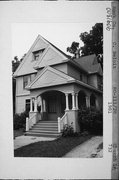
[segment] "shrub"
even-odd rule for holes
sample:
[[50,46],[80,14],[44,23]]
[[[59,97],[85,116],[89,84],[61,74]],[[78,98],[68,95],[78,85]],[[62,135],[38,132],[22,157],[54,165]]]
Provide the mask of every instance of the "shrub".
[[26,117],[28,117],[28,112],[24,111],[26,112],[22,112],[21,114],[15,114],[13,118],[14,131],[15,130],[22,128],[25,129],[26,121]]
[[78,121],[80,128],[81,132],[88,131],[89,133],[97,135],[97,134],[100,135],[98,134],[102,135],[103,131],[103,117],[102,112],[98,111],[97,110],[93,108],[94,109],[90,108],[83,108],[79,110],[79,114]]
[[74,131],[73,126],[72,128],[72,123],[71,125],[65,124],[62,131],[62,136],[65,137],[69,137],[76,136],[79,135],[75,132]]

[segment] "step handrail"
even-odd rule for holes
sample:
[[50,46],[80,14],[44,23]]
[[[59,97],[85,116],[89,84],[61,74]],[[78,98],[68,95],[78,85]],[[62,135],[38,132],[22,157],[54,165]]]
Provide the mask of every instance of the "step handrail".
[[64,125],[68,123],[68,116],[66,115],[68,115],[66,111],[62,118],[58,117],[58,132],[60,133],[63,129]]
[[[28,117],[26,118],[26,131],[29,131],[30,128],[36,123],[36,118],[34,118],[36,116],[36,114],[33,114],[33,116],[28,118]],[[34,119],[33,118],[34,118]]]

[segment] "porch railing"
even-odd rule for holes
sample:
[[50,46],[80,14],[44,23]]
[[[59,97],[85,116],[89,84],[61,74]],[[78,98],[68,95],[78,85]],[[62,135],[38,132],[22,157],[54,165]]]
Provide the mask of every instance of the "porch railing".
[[63,130],[64,125],[68,123],[68,118],[67,113],[66,111],[62,118],[58,117],[58,131],[60,134],[61,130]]

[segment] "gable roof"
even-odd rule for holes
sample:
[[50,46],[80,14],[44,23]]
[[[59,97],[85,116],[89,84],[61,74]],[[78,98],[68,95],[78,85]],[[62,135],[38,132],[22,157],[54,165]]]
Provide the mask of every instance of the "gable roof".
[[66,54],[61,50],[53,44],[47,40],[43,37],[41,36],[44,40],[48,42],[50,45],[56,49],[61,53],[67,58],[68,58],[71,57]]
[[100,65],[97,60],[97,58],[95,54],[91,54],[93,55],[84,56],[73,60],[82,66],[89,74],[97,73],[101,75],[102,75],[102,70]]
[[46,87],[51,86],[57,85],[66,84],[70,82],[74,82],[75,80],[75,79],[60,71],[49,66],[48,66],[44,68],[41,73],[38,74],[35,78],[30,84],[26,86],[26,89],[33,89]]
[[[24,75],[33,73],[37,72],[36,69],[39,68],[43,67],[47,65],[47,64],[48,61],[48,65],[57,64],[62,62],[66,60],[68,61],[68,56],[60,50],[55,46],[42,37],[43,36],[38,35],[37,39],[35,41],[28,52],[27,53],[23,60],[17,69],[14,74],[15,77]],[[58,61],[57,59],[56,57],[53,61],[49,61],[49,59],[48,59],[47,63],[46,60],[45,63],[41,62],[41,60],[43,60],[45,54],[47,54],[45,53],[50,51],[48,50],[52,50],[52,53],[50,55],[51,57],[48,58],[52,58],[52,56],[59,56],[58,57]],[[32,53],[36,51],[41,50],[41,49],[45,49],[41,56],[39,57],[38,61],[34,61],[33,59],[33,55]]]

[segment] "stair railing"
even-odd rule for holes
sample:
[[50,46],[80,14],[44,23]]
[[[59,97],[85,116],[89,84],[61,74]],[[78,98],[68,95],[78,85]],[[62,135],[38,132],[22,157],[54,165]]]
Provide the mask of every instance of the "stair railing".
[[62,118],[58,117],[58,132],[60,133],[63,129],[64,125],[68,123],[68,118],[67,113],[66,111]]
[[34,115],[28,118],[27,116],[26,121],[26,131],[30,131],[29,130],[36,122],[36,114],[32,114]]

